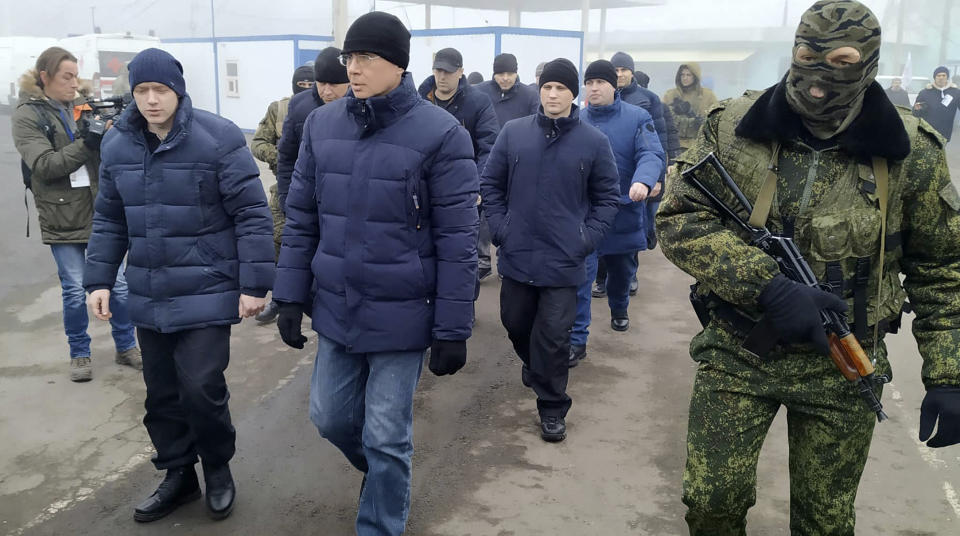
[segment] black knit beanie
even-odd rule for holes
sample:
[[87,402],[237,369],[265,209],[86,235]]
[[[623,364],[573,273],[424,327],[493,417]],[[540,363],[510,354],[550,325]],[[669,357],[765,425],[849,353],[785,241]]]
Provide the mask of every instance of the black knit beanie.
[[342,51],[335,47],[329,47],[322,50],[316,57],[313,68],[314,72],[314,78],[317,82],[335,84],[341,84],[349,82],[346,69],[340,62],[339,57]]
[[186,95],[182,64],[166,51],[155,48],[148,48],[137,54],[128,65],[128,79],[131,90],[141,83],[146,82],[154,82],[163,84],[170,88],[180,97]]
[[385,59],[391,63],[405,70],[409,63],[410,41],[411,35],[399,18],[391,14],[377,11],[373,11],[363,15],[356,19],[347,31],[342,52],[346,53],[367,52],[375,54]]
[[614,89],[617,89],[618,77],[614,65],[609,61],[601,59],[593,62],[586,69],[584,76],[584,82],[594,79],[601,79],[609,82]]
[[514,73],[518,71],[518,65],[516,57],[512,54],[508,53],[504,53],[494,57],[493,70],[493,74],[504,73]]
[[579,76],[576,68],[571,61],[565,58],[558,58],[547,63],[544,68],[539,80],[539,89],[549,82],[559,82],[572,92],[574,97],[577,97],[579,93]]
[[622,52],[616,52],[610,60],[615,68],[624,68],[630,70],[632,73],[635,69],[635,63],[633,59],[629,54]]

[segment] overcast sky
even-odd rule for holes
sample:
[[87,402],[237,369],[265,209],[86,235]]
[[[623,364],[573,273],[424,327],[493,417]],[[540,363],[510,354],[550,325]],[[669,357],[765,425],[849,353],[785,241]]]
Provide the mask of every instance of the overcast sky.
[[[69,34],[90,33],[95,22],[106,33],[121,32],[146,33],[152,29],[162,38],[210,36],[211,27],[211,0],[45,0],[41,2],[16,2],[12,0],[0,0],[0,36],[30,35],[60,38]],[[607,26],[608,31],[754,27],[782,25],[785,6],[788,26],[794,25],[812,0],[669,0],[664,6],[618,9],[608,11]],[[330,0],[212,0],[218,35],[330,34],[332,23]],[[432,27],[437,28],[507,25],[508,15],[503,11],[455,9],[435,5],[432,9]],[[350,17],[355,17],[373,7],[395,13],[412,29],[422,29],[425,23],[423,4],[365,0],[350,0]],[[521,24],[527,27],[572,30],[581,29],[580,11],[543,13],[523,13]],[[863,0],[882,18],[891,0]],[[591,14],[591,31],[599,31],[599,9]],[[483,6],[483,0],[477,0],[476,5]]]

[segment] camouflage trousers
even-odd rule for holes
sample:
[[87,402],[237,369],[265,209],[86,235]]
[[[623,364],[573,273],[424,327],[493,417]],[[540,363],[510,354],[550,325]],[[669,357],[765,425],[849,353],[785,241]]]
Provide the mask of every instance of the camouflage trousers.
[[[808,352],[784,352],[762,360],[740,349],[741,338],[713,322],[691,342],[691,355],[699,363],[690,406],[687,443],[688,455],[683,478],[683,501],[688,507],[686,518],[691,536],[746,535],[746,513],[756,500],[756,470],[760,450],[770,426],[781,405],[787,408],[790,488],[790,526],[792,535],[854,535],[855,514],[854,501],[870,445],[876,418],[828,357]],[[890,374],[884,351],[879,351],[878,372]]]
[[273,235],[275,250],[275,260],[278,261],[281,247],[283,229],[285,225],[285,216],[279,205],[279,199],[277,189],[275,182],[269,189],[270,194],[268,202],[273,218]]

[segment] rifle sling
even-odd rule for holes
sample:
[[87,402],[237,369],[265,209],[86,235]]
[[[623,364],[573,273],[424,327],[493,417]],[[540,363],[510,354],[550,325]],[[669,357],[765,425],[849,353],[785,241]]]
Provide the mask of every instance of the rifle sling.
[[778,169],[777,165],[780,147],[780,143],[775,140],[772,144],[772,152],[770,161],[768,165],[768,170],[766,178],[760,190],[749,219],[749,225],[755,228],[760,228],[765,227],[776,191]]

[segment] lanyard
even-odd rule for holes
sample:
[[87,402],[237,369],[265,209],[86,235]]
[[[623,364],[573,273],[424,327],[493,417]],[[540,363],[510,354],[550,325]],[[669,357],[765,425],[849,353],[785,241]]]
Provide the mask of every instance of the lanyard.
[[63,108],[61,107],[59,110],[59,115],[65,130],[72,143],[75,139],[74,135],[68,124],[66,116]]

